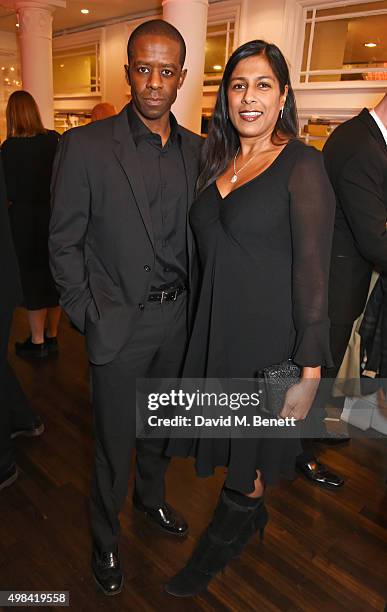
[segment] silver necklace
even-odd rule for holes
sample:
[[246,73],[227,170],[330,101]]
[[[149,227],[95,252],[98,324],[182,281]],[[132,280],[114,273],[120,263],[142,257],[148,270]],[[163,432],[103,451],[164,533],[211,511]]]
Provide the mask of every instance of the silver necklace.
[[236,170],[236,160],[238,155],[240,151],[240,147],[238,147],[238,149],[234,157],[233,165],[233,169],[234,171],[232,176],[230,180],[231,184],[236,182],[238,178],[238,174],[250,163],[255,156],[257,154],[252,155],[246,163],[238,170]]

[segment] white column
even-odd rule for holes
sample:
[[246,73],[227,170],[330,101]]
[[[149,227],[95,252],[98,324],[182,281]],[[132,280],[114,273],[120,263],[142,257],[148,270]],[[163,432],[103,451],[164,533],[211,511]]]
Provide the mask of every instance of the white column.
[[202,107],[203,83],[208,4],[208,0],[163,0],[163,19],[175,26],[183,36],[187,47],[187,54],[185,66],[187,70],[187,76],[182,88],[178,93],[178,97],[173,107],[173,111],[181,125],[200,134]]
[[53,76],[52,59],[52,14],[57,6],[65,8],[66,4],[65,0],[50,0],[46,2],[31,0],[15,0],[15,6],[19,19],[19,35],[21,59],[21,68],[23,88],[31,93],[38,105],[44,126],[51,130],[54,126]]

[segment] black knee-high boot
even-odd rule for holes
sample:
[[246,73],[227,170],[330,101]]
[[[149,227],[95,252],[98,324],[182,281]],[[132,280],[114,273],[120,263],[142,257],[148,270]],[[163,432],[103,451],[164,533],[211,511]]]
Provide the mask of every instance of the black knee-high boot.
[[255,505],[241,505],[230,499],[223,489],[220,497],[212,521],[200,538],[199,542],[191,558],[185,567],[169,581],[165,588],[168,593],[178,597],[186,597],[193,596],[206,589],[213,576],[225,568],[229,561],[240,554],[248,541],[259,528],[262,534],[267,521],[267,514],[262,498],[258,498]]
[[260,497],[250,519],[241,530],[235,543],[233,548],[235,557],[238,557],[243,551],[248,542],[254,535],[257,531],[259,532],[261,541],[263,540],[264,530],[268,521],[268,513],[264,503],[263,497]]

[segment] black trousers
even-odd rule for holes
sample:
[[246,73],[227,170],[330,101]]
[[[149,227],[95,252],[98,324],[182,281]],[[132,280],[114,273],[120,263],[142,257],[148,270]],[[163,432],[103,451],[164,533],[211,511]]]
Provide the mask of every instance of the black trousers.
[[11,434],[12,430],[22,428],[31,424],[33,420],[34,415],[29,405],[26,397],[7,359],[8,344],[10,331],[12,320],[13,308],[0,305],[0,477],[15,461],[13,444],[11,438]]
[[303,451],[296,459],[303,462],[310,462],[315,458],[313,438],[324,437],[326,431],[324,423],[325,413],[325,408],[330,398],[333,385],[341,366],[352,333],[353,322],[343,325],[331,324],[330,335],[330,342],[332,358],[335,365],[331,368],[323,368],[321,373],[322,379],[314,404],[308,415],[303,425],[303,432],[309,437],[305,437],[301,440]]
[[156,303],[148,302],[130,340],[113,361],[105,365],[91,365],[93,392],[93,401],[95,453],[91,493],[91,524],[93,540],[104,551],[114,550],[117,545],[120,530],[119,515],[127,494],[131,454],[136,446],[136,493],[145,505],[155,508],[164,502],[165,494],[164,476],[170,459],[164,455],[166,440],[138,439],[136,445],[136,378],[174,378],[180,375],[187,343],[187,300],[184,292],[173,302]]

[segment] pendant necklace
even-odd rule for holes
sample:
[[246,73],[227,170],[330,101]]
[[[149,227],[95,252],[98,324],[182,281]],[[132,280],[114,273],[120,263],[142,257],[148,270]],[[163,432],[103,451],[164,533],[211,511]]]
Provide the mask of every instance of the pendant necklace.
[[233,169],[234,171],[232,176],[230,180],[231,183],[236,183],[237,179],[238,179],[238,175],[252,160],[255,156],[257,154],[252,155],[246,163],[238,170],[236,170],[236,160],[238,155],[240,151],[240,147],[238,147],[238,149],[234,157],[233,165]]

